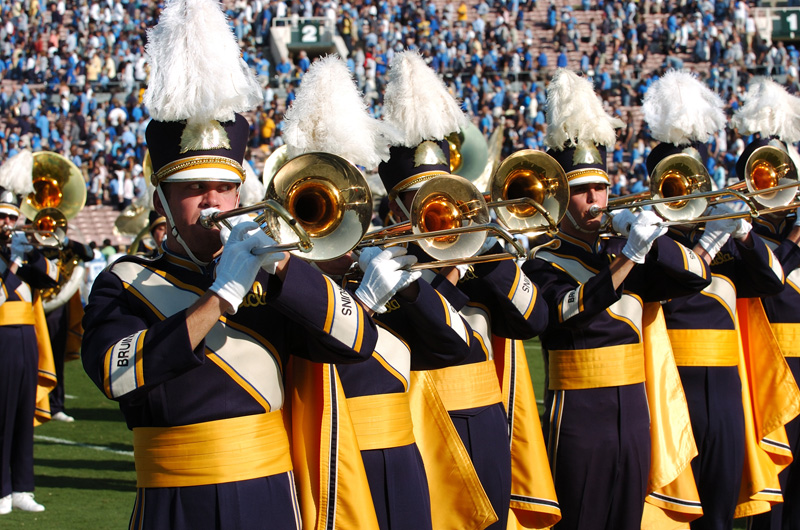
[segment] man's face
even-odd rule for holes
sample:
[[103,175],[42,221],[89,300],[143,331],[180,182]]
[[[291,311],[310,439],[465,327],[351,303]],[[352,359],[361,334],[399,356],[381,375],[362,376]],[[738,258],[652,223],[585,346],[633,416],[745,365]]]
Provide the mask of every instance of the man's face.
[[11,234],[11,230],[15,226],[17,222],[18,216],[14,215],[9,215],[5,213],[0,213],[0,239],[5,240],[9,239]]
[[[197,258],[203,261],[210,261],[222,248],[218,228],[207,229],[201,226],[198,221],[202,211],[208,208],[215,208],[221,211],[228,211],[238,206],[238,186],[231,182],[209,181],[199,182],[176,182],[166,183],[165,194],[173,217],[173,221],[181,236]],[[170,250],[177,252],[182,252],[182,248],[168,230],[167,237]],[[154,205],[159,214],[165,215],[159,196],[154,194]]]
[[156,244],[160,246],[165,237],[167,233],[167,228],[166,223],[162,223],[153,228],[152,233],[153,238]]
[[591,183],[573,187],[570,190],[570,198],[568,206],[568,210],[574,219],[582,229],[590,231],[596,231],[600,229],[602,225],[601,219],[603,214],[592,216],[589,211],[591,207],[595,205],[602,209],[607,206],[607,184]]

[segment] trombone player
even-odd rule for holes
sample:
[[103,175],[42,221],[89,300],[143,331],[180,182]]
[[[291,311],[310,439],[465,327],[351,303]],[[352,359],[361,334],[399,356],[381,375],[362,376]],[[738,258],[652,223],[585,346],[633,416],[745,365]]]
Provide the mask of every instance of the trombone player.
[[590,82],[565,69],[559,69],[548,86],[548,151],[561,164],[569,179],[570,197],[567,212],[555,237],[534,241],[535,253],[521,268],[531,278],[535,278],[550,309],[549,324],[541,336],[547,371],[545,436],[562,518],[556,529],[636,530],[641,527],[650,468],[651,426],[644,382],[643,304],[699,291],[709,283],[707,266],[693,251],[663,236],[666,229],[658,226],[658,218],[650,211],[636,215],[626,239],[601,235],[603,222],[592,206],[606,207],[609,181],[606,169],[606,147],[613,145],[620,121],[606,114]]
[[[146,133],[154,170],[151,180],[156,187],[155,209],[167,218],[168,232],[163,254],[155,260],[132,256],[122,257],[96,278],[86,309],[82,358],[86,373],[106,396],[117,401],[133,433],[138,492],[130,526],[173,529],[300,528],[288,434],[281,412],[284,401],[283,370],[292,354],[314,361],[349,363],[366,360],[374,350],[377,332],[368,315],[354,299],[300,259],[269,249],[275,243],[251,221],[235,225],[223,245],[219,230],[205,228],[198,223],[201,213],[214,209],[225,212],[237,207],[249,127],[241,113],[261,101],[260,87],[240,57],[240,51],[218,2],[211,0],[188,2],[178,0],[167,5],[147,39],[151,76],[145,101],[153,116]],[[175,46],[176,42],[188,43],[190,50]],[[190,38],[202,33],[201,42]]]
[[[731,529],[739,498],[745,458],[745,418],[742,387],[739,368],[739,321],[742,317],[737,310],[737,299],[768,297],[783,291],[783,272],[778,261],[762,239],[751,231],[752,225],[748,220],[732,216],[727,219],[711,219],[702,228],[697,221],[690,219],[669,229],[668,236],[688,247],[695,246],[696,252],[710,266],[711,284],[698,293],[670,299],[662,304],[670,341],[686,398],[698,454],[691,463],[703,512],[701,517],[691,522],[691,529]],[[644,99],[644,117],[655,138],[661,141],[646,159],[653,186],[660,180],[677,179],[676,170],[692,166],[698,173],[694,178],[711,180],[699,156],[709,138],[726,124],[722,100],[689,72],[670,71],[652,85]],[[677,210],[684,202],[678,202],[674,208],[670,203],[655,206]],[[718,206],[708,212],[713,214],[725,209]],[[686,101],[696,102],[690,109],[682,104]]]
[[[539,426],[523,420],[517,410],[536,406],[529,402],[512,410],[506,410],[507,388],[519,389],[525,385],[528,374],[517,372],[503,388],[497,374],[503,371],[505,359],[516,358],[515,340],[535,337],[546,325],[547,309],[534,282],[524,276],[514,260],[502,260],[471,267],[446,267],[437,272],[427,271],[422,275],[472,327],[469,355],[455,365],[430,371],[445,407],[470,457],[476,472],[498,518],[488,529],[506,529],[511,517],[528,526],[547,527],[557,521],[560,514],[544,459],[528,458],[540,448],[544,452]],[[403,133],[391,146],[390,159],[379,166],[379,176],[389,194],[389,206],[396,221],[411,219],[412,205],[424,186],[438,179],[456,183],[462,179],[450,176],[450,152],[446,136],[466,126],[466,117],[442,82],[416,52],[408,51],[395,55],[390,70],[385,101],[385,119]],[[418,245],[408,247],[422,261],[430,261]],[[502,251],[498,243],[493,250]],[[515,426],[512,434],[508,425]]]
[[[757,207],[764,213],[753,221],[753,231],[761,237],[774,253],[783,268],[786,279],[784,288],[779,294],[761,298],[768,321],[795,383],[800,382],[800,346],[797,338],[800,327],[800,272],[800,214],[794,188],[787,198],[771,206],[758,203]],[[797,128],[800,109],[800,98],[789,94],[783,87],[768,79],[760,79],[749,85],[744,105],[733,117],[733,123],[742,134],[757,134],[753,141],[747,145],[736,165],[737,177],[743,182],[757,166],[767,163],[760,169],[765,170],[771,168],[774,173],[786,173],[786,177],[797,179],[796,157],[790,156],[789,151],[800,138],[800,132]],[[778,475],[783,502],[773,503],[770,510],[752,517],[749,527],[758,530],[774,530],[796,528],[800,522],[800,468],[797,463],[800,458],[800,420],[796,417],[784,425],[793,458],[792,462]]]
[[[0,386],[3,390],[0,405],[0,515],[7,514],[14,509],[35,512],[44,511],[44,506],[34,500],[33,427],[48,420],[50,415],[46,391],[43,403],[37,403],[37,388],[40,378],[49,380],[55,387],[55,377],[41,302],[36,289],[55,286],[59,269],[28,242],[27,235],[14,229],[20,213],[15,194],[7,189],[0,192],[0,346]],[[49,367],[44,363],[45,359],[49,360]]]

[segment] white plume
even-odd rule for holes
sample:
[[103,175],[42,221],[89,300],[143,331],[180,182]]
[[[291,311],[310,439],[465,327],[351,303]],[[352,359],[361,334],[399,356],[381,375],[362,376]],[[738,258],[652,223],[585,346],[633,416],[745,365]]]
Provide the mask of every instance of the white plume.
[[27,149],[22,149],[0,166],[0,187],[19,195],[25,195],[34,191],[32,178],[33,166],[33,153]]
[[650,128],[651,136],[658,141],[680,146],[697,142],[706,143],[713,134],[725,127],[726,119],[721,98],[704,84],[692,73],[685,71],[670,70],[648,88],[644,98],[643,107],[644,118]]
[[390,139],[396,137],[398,133],[392,133],[389,126],[370,116],[366,105],[345,63],[338,56],[332,55],[314,61],[304,76],[295,98],[285,116],[285,127],[283,136],[287,146],[287,159],[291,159],[301,154],[311,152],[325,152],[340,156],[357,165],[373,169],[383,160],[388,160]]
[[238,44],[217,0],[172,0],[162,12],[157,25],[147,32],[148,42],[146,49],[150,70],[149,84],[144,97],[144,102],[155,121],[184,121],[204,123],[214,120],[221,122],[233,121],[235,112],[249,111],[261,102],[261,91],[253,72],[242,59]]
[[744,98],[744,103],[736,112],[731,120],[731,124],[742,134],[746,135],[758,133],[764,138],[775,136],[788,143],[794,143],[800,140],[800,98],[789,94],[784,87],[766,77],[760,77],[752,81]]
[[564,68],[557,70],[547,88],[547,131],[544,144],[556,151],[582,144],[603,145],[607,147],[613,146],[616,139],[615,129],[625,125],[622,121],[609,115],[603,107],[602,101],[595,92],[590,81]]
[[245,160],[243,166],[245,170],[246,176],[245,180],[240,188],[239,202],[240,206],[250,206],[255,204],[264,200],[266,193],[266,189],[264,185],[255,173],[249,161]]
[[416,51],[404,51],[395,55],[391,63],[384,99],[384,119],[393,125],[402,132],[402,140],[395,145],[413,147],[426,140],[442,140],[452,133],[467,127],[468,119],[456,100],[433,69],[428,66]]

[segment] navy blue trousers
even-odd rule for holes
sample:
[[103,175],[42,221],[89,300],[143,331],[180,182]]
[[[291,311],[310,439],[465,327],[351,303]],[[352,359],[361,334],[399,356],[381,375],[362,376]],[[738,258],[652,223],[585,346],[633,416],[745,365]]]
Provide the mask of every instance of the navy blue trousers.
[[430,497],[422,458],[415,443],[405,446],[380,450],[366,450],[361,452],[379,525],[382,530],[430,530],[432,526]]
[[[786,427],[787,436],[792,449],[793,461],[779,476],[784,503],[774,505],[772,511],[752,517],[748,527],[754,530],[800,530],[800,463],[800,417],[795,417]],[[797,383],[800,384],[800,357],[787,357],[786,359]]]
[[695,366],[678,368],[686,397],[693,431],[699,454],[691,463],[704,515],[691,523],[692,530],[702,530],[711,529],[726,530],[733,527],[733,517],[739,494],[744,462],[744,420],[741,396],[741,383],[737,366],[721,367],[708,367]]
[[38,348],[33,326],[0,326],[0,497],[8,496],[12,491],[23,492],[34,491],[33,440],[33,427],[38,367]]
[[49,393],[49,398],[51,414],[64,411],[64,401],[65,397],[64,382],[64,373],[65,353],[67,334],[67,314],[66,305],[62,305],[46,315],[46,319],[51,345],[57,381],[57,386]]
[[644,384],[635,384],[616,387],[546,392],[546,408],[549,417],[544,422],[551,468],[563,519],[553,527],[558,530],[640,530],[647,487],[651,453],[649,415]]
[[212,485],[175,488],[138,488],[129,529],[166,530],[217,530],[268,529],[294,530],[300,528],[301,524],[295,492],[293,473],[289,472],[263,478]]
[[511,485],[511,469],[510,440],[508,434],[508,418],[501,402],[487,407],[448,412],[470,457],[477,474],[498,518],[497,522],[489,526],[486,530],[505,530],[507,526],[508,514],[510,507]]

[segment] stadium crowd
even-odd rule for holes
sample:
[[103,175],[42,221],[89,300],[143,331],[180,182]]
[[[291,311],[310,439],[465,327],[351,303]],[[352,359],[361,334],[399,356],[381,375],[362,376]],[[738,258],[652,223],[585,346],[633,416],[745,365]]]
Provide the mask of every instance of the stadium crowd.
[[[387,68],[396,51],[415,47],[444,78],[484,135],[503,125],[503,155],[524,148],[541,149],[545,130],[545,86],[556,67],[566,67],[590,77],[612,113],[619,115],[627,124],[612,154],[609,167],[615,194],[640,191],[646,185],[647,173],[644,162],[653,142],[637,117],[637,108],[649,86],[667,69],[691,68],[726,102],[729,114],[737,108],[750,76],[768,74],[797,93],[799,52],[794,46],[767,42],[757,32],[751,6],[746,1],[582,0],[579,4],[550,0],[546,8],[533,0],[502,0],[417,2],[393,0],[317,1],[223,1],[245,57],[263,83],[263,104],[250,116],[252,165],[282,144],[283,115],[311,62],[305,51],[274,65],[269,52],[269,28],[275,18],[322,16],[336,26],[351,54],[346,58],[372,113],[380,118]],[[2,90],[0,94],[0,158],[4,159],[24,148],[55,151],[71,158],[86,176],[89,205],[108,204],[121,209],[146,191],[141,162],[145,154],[144,132],[150,116],[140,101],[148,78],[144,54],[146,29],[155,25],[162,4],[131,0],[58,0],[2,1],[0,28]],[[708,166],[716,183],[723,186],[747,140],[729,128],[713,141]],[[588,23],[577,11],[589,12]]]

